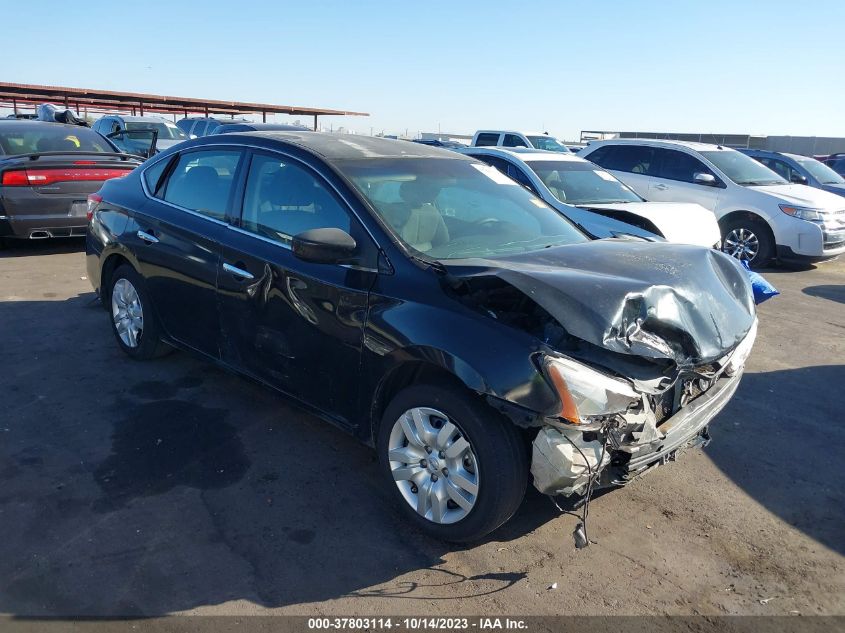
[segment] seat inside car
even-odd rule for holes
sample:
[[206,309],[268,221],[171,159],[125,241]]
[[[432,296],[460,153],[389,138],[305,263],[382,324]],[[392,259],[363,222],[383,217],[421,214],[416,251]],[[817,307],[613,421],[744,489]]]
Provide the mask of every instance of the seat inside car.
[[175,179],[168,193],[168,200],[178,205],[189,209],[209,211],[216,217],[222,218],[225,214],[225,210],[217,208],[220,203],[220,189],[222,185],[221,179],[216,169],[210,166],[197,165],[191,168],[182,176]]
[[558,171],[554,170],[547,175],[544,181],[545,185],[558,200],[565,201],[566,199],[566,194],[563,185],[563,181]]
[[437,246],[448,243],[450,239],[448,229],[439,210],[432,202],[436,197],[438,191],[420,184],[416,181],[405,181],[400,188],[400,196],[410,210],[407,219],[399,230],[402,239],[419,251],[426,252]]
[[276,170],[262,177],[255,197],[248,194],[243,214],[243,227],[278,240],[279,235],[294,236],[312,228],[339,228],[349,231],[349,221],[348,216],[326,190],[315,182],[314,177],[301,168],[290,165],[283,165]]

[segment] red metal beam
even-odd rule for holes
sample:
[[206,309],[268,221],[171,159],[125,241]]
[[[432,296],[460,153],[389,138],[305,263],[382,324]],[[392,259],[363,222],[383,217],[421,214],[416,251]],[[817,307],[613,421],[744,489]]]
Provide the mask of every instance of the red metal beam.
[[369,113],[350,111],[282,105],[216,100],[207,100],[183,97],[65,87],[22,84],[0,82],[0,92],[16,98],[69,103],[69,99],[93,105],[112,105],[121,104],[128,109],[134,107],[149,111],[171,111],[175,110],[205,113],[264,113],[308,115],[367,116]]

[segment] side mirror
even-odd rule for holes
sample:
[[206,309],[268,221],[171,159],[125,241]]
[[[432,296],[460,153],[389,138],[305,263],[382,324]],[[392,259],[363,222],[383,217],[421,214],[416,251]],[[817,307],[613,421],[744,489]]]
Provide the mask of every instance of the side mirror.
[[698,172],[694,174],[694,183],[703,185],[708,186],[716,186],[716,178],[711,174]]
[[340,264],[349,262],[353,257],[357,248],[356,240],[343,230],[335,228],[322,228],[308,230],[294,236],[292,240],[292,252],[298,258],[307,262],[327,264]]
[[790,182],[796,184],[807,184],[807,178],[801,174],[797,172],[792,172],[790,176]]

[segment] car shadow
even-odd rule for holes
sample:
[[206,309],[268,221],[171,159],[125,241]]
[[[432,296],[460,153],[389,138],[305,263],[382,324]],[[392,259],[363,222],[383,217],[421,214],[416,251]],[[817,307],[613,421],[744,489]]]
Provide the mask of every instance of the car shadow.
[[804,294],[806,294],[810,296],[822,298],[839,303],[845,303],[845,285],[827,284],[829,285],[822,285],[810,286],[803,289]]
[[[242,599],[267,607],[316,602],[347,596],[450,601],[503,591],[527,576],[522,567],[465,575],[442,569],[445,555],[462,547],[430,539],[406,522],[376,466],[375,453],[349,435],[298,409],[270,390],[180,352],[149,362],[134,362],[119,351],[110,332],[107,315],[91,292],[64,301],[0,302],[0,319],[14,334],[4,349],[4,360],[18,370],[1,378],[8,418],[0,424],[0,478],[0,515],[6,528],[0,544],[0,612],[40,616],[135,616],[158,615]],[[508,526],[487,538],[494,542],[520,538],[558,514],[547,498],[533,492]],[[58,336],[48,341],[42,334],[51,328]]]
[[22,257],[80,252],[85,250],[85,237],[71,237],[69,238],[62,238],[27,240],[7,239],[0,248],[0,258]]
[[845,492],[842,487],[845,476],[845,463],[841,457],[845,448],[845,427],[840,423],[845,417],[840,396],[845,380],[845,365],[832,365],[745,374],[737,392],[712,427],[713,442],[704,450],[713,463],[744,492],[780,519],[836,552],[845,555]]
[[[65,301],[0,302],[0,319],[11,333],[4,345],[4,361],[17,370],[0,377],[7,417],[0,425],[0,511],[5,531],[0,543],[0,612],[24,616],[153,616],[240,600],[270,608],[347,598],[398,598],[425,601],[450,601],[504,591],[527,576],[520,563],[476,574],[444,569],[448,554],[463,547],[434,540],[414,529],[404,518],[379,472],[373,451],[264,388],[181,352],[147,363],[126,358],[113,342],[106,314],[90,292]],[[845,379],[842,366],[746,375],[734,400],[714,425],[715,440],[706,452],[730,479],[771,512],[836,551],[843,551],[842,447],[844,430],[833,423],[842,417],[832,393]],[[524,538],[560,513],[547,498],[530,488],[525,501],[511,521],[485,539],[488,544]]]

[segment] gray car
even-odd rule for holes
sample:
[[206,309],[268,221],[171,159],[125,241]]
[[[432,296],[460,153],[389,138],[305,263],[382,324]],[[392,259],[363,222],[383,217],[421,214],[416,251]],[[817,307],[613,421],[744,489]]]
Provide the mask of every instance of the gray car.
[[845,179],[835,171],[815,158],[800,155],[763,150],[751,149],[738,150],[753,158],[778,174],[788,181],[797,184],[803,184],[836,194],[845,196]]
[[86,127],[40,121],[0,120],[0,241],[9,238],[35,239],[84,235],[87,224],[88,199],[90,194],[95,194],[106,180],[126,175],[139,164],[140,160],[122,153],[105,138]]
[[[176,124],[161,117],[151,116],[107,115],[97,120],[92,127],[97,132],[104,136],[108,137],[124,152],[138,154],[144,154],[149,148],[151,138],[143,135],[143,131],[155,129],[157,133],[156,146],[157,151],[162,151],[190,138]],[[129,131],[129,135],[109,136]],[[132,135],[133,130],[139,134]]]

